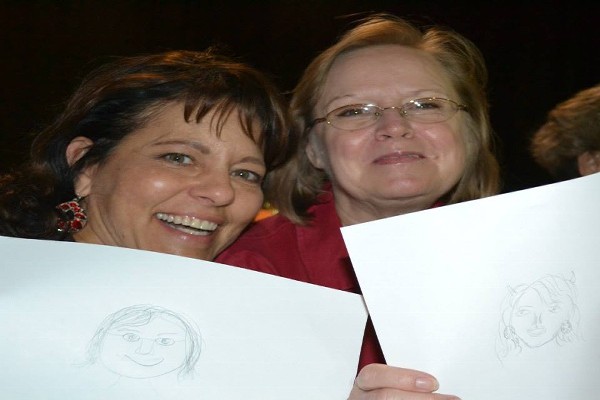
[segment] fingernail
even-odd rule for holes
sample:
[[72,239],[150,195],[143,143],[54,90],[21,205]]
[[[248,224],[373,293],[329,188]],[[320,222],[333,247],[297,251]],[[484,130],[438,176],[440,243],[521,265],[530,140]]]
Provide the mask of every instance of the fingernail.
[[437,390],[439,388],[439,384],[436,379],[428,377],[418,377],[420,378],[416,378],[415,383],[416,387],[420,389],[428,390],[433,391]]

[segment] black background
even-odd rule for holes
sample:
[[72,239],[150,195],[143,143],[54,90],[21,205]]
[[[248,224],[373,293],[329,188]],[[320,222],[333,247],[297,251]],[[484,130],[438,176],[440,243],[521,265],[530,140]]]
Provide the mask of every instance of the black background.
[[518,190],[550,182],[549,177],[531,162],[527,149],[531,134],[540,126],[551,107],[580,90],[600,82],[599,66],[600,36],[600,6],[591,1],[476,2],[444,1],[357,1],[353,0],[325,1],[302,0],[262,1],[153,1],[149,0],[103,1],[0,1],[0,114],[0,171],[4,171],[24,159],[32,134],[51,121],[82,77],[93,68],[115,56],[131,55],[177,49],[202,49],[215,44],[227,47],[234,55],[270,74],[284,91],[291,90],[303,69],[316,54],[331,44],[355,20],[371,12],[391,12],[421,24],[436,24],[450,27],[472,40],[483,51],[490,73],[489,94],[493,127],[500,139],[500,156],[504,174],[504,191]]

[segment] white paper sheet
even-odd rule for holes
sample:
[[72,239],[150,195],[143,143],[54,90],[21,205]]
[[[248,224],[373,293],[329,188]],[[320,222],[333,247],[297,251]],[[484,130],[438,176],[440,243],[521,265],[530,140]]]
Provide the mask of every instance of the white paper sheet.
[[[0,325],[2,332],[0,343],[0,398],[13,400],[117,399],[245,399],[341,399],[347,397],[355,375],[366,316],[364,304],[360,296],[233,267],[164,254],[96,245],[7,238],[0,237]],[[149,312],[156,318],[144,318]]]
[[441,381],[441,393],[453,393],[465,399],[585,399],[600,398],[600,243],[600,173],[583,178],[342,228],[342,232],[388,364],[429,371]]

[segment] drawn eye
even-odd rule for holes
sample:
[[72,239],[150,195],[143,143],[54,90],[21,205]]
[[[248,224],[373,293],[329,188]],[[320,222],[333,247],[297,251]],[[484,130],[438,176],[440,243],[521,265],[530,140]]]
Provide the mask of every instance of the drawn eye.
[[556,313],[560,311],[561,309],[560,305],[553,305],[548,308],[548,311],[552,313]]
[[134,333],[124,333],[126,334],[122,335],[123,339],[128,342],[136,342],[140,340],[140,336]]
[[161,337],[158,338],[154,341],[158,344],[162,346],[169,346],[174,344],[175,342],[175,340],[171,338]]
[[530,314],[531,312],[527,309],[518,309],[516,313],[517,316],[525,316]]
[[170,153],[162,156],[164,159],[174,164],[181,165],[188,165],[192,164],[192,160],[193,161],[191,157],[185,154],[179,153]]

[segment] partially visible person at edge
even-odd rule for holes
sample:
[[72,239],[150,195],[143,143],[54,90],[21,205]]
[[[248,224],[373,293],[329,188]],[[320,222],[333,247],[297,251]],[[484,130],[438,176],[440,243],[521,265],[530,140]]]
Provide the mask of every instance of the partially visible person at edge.
[[[293,93],[291,108],[301,136],[299,148],[292,160],[267,178],[267,198],[280,213],[256,223],[216,259],[221,263],[241,266],[333,288],[361,293],[340,233],[340,227],[494,195],[499,191],[499,168],[493,152],[493,137],[489,121],[486,93],[487,70],[480,52],[473,43],[452,30],[433,26],[423,31],[413,24],[392,15],[376,15],[370,17],[343,35],[339,41],[316,57],[308,66]],[[415,379],[414,371],[386,365],[372,325],[367,323],[358,374],[353,391],[357,398],[414,399],[447,399],[451,396],[427,393],[438,386],[436,379]]]
[[262,185],[265,172],[283,162],[292,150],[287,105],[277,89],[263,74],[244,64],[210,49],[205,52],[185,51],[121,58],[98,68],[87,76],[76,90],[57,119],[34,139],[29,162],[0,177],[0,234],[15,237],[74,241],[155,251],[207,260],[211,260],[236,238],[257,213],[263,201]]
[[536,163],[549,173],[555,181],[561,181],[600,172],[600,84],[576,93],[573,97],[559,104],[549,112],[546,121],[533,136],[531,144],[531,152]]

